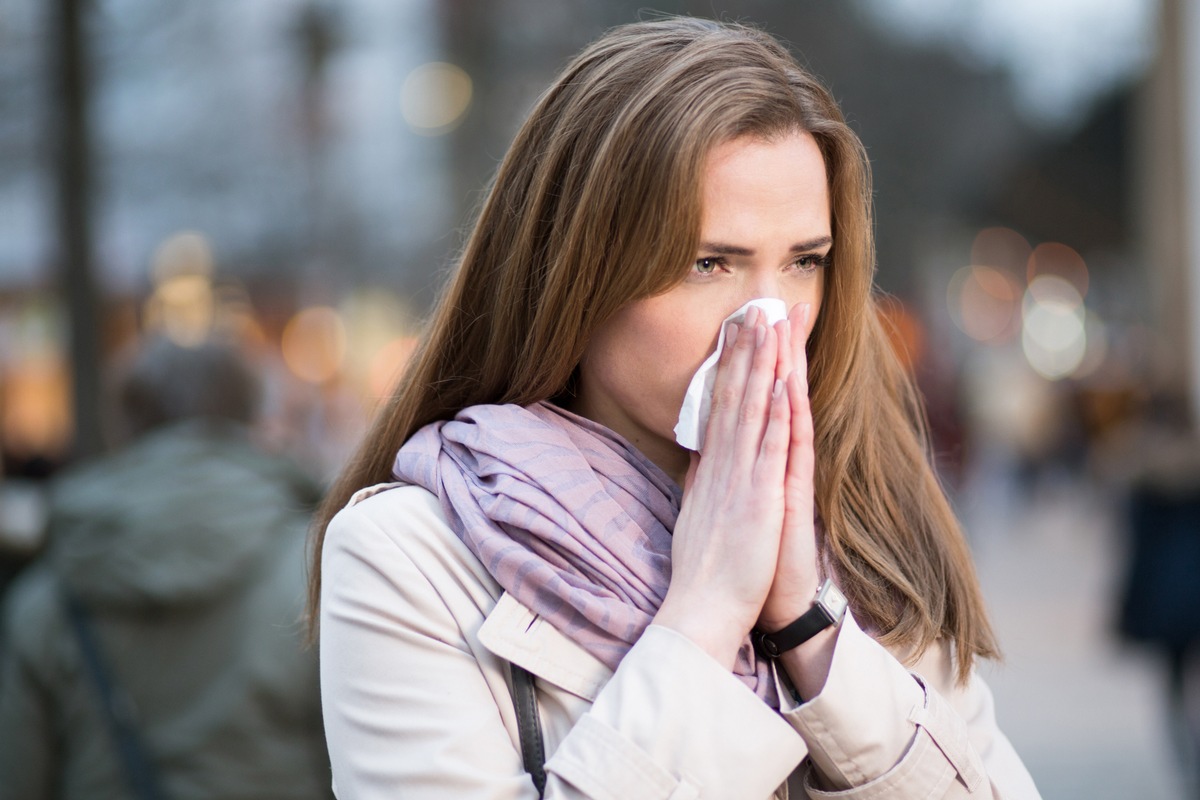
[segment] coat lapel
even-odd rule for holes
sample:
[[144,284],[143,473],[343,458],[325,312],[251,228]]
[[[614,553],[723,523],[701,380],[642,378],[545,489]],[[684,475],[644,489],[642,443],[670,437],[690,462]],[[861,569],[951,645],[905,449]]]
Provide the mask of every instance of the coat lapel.
[[611,677],[613,671],[555,628],[540,616],[533,613],[509,594],[503,593],[479,630],[479,641],[495,655],[520,666],[542,679],[591,702]]

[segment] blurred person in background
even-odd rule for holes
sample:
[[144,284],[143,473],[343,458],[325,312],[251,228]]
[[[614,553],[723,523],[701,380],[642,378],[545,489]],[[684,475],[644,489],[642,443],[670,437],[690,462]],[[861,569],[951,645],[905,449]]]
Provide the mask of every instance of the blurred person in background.
[[4,800],[92,800],[96,798],[327,798],[330,779],[320,716],[315,656],[303,648],[304,545],[308,515],[319,496],[316,488],[289,463],[262,453],[251,440],[260,387],[234,348],[212,340],[187,348],[158,337],[142,343],[117,381],[117,417],[125,444],[115,452],[67,470],[54,479],[50,491],[47,552],[19,576],[5,599],[0,647],[0,797]]
[[1117,629],[1122,638],[1155,654],[1162,662],[1169,733],[1186,779],[1191,783],[1191,797],[1200,797],[1200,445],[1184,394],[1161,388],[1150,393],[1139,412],[1121,428],[1102,454],[1109,472],[1128,488],[1123,522],[1129,546],[1119,587]]
[[[930,466],[919,402],[876,314],[869,170],[863,150],[829,93],[772,37],[751,28],[692,19],[670,19],[617,27],[581,53],[542,97],[500,167],[456,272],[400,387],[329,496],[319,522],[309,608],[319,618],[322,694],[336,792],[343,798],[739,797],[1037,798],[1038,791],[995,720],[992,695],[974,666],[997,652],[966,543]],[[673,430],[688,384],[724,334],[704,444],[680,444]]]

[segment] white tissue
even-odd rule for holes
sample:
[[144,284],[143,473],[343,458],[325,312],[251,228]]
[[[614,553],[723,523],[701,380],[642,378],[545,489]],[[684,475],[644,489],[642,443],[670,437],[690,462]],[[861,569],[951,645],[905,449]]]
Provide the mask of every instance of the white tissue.
[[674,430],[677,442],[685,448],[699,452],[703,449],[706,426],[710,412],[713,387],[717,363],[725,343],[726,327],[729,322],[742,322],[749,307],[758,307],[765,315],[767,323],[771,325],[787,317],[787,307],[783,300],[775,298],[758,298],[748,302],[724,320],[721,325],[716,349],[701,365],[690,382]]

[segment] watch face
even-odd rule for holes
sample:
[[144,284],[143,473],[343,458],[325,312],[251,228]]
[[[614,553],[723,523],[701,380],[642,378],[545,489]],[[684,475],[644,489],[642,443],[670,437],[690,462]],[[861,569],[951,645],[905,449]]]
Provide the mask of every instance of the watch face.
[[827,581],[816,598],[818,604],[823,606],[835,623],[840,622],[845,613],[848,603],[844,595],[831,581]]

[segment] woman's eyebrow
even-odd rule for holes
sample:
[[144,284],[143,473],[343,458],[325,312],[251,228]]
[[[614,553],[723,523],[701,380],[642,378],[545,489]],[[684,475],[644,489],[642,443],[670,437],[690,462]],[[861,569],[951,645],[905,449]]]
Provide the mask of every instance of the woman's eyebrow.
[[831,236],[823,236],[817,238],[795,244],[790,248],[790,252],[797,253],[810,251],[833,245],[833,241]]
[[[754,249],[717,242],[702,242],[699,246],[700,251],[714,255],[752,257],[755,253]],[[832,245],[832,237],[824,236],[794,244],[789,248],[789,252],[796,253],[806,252]]]

